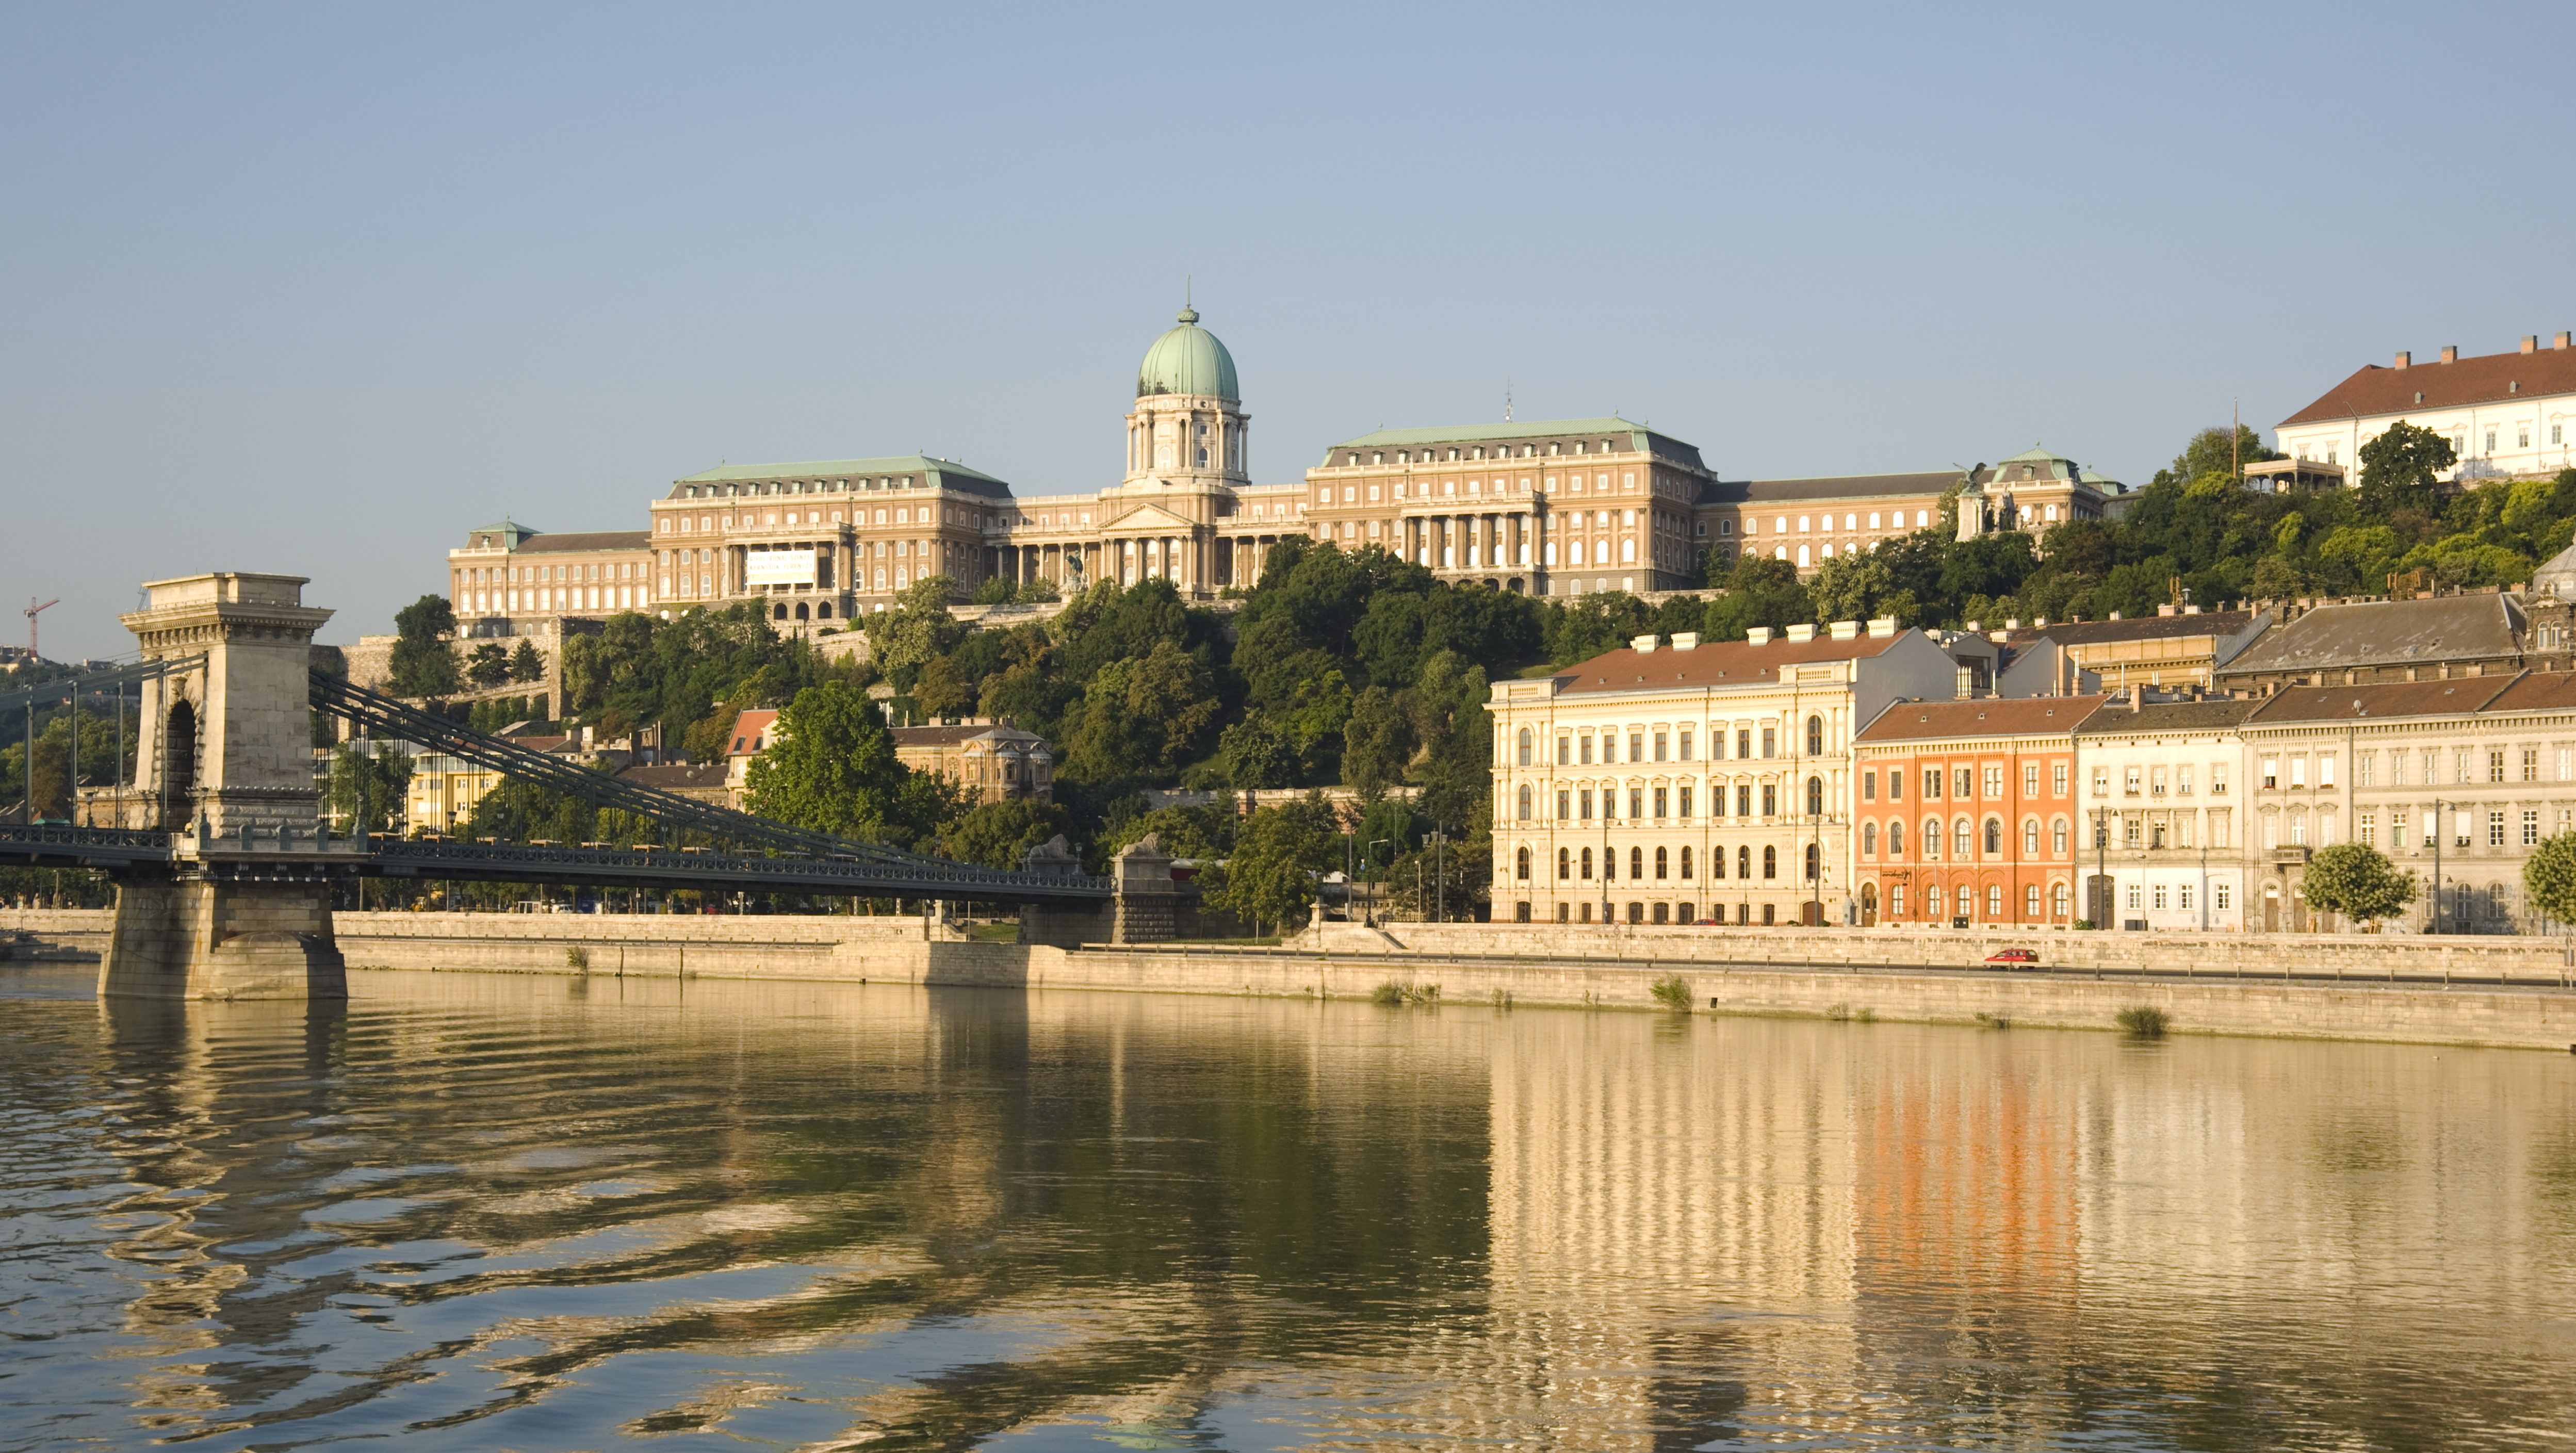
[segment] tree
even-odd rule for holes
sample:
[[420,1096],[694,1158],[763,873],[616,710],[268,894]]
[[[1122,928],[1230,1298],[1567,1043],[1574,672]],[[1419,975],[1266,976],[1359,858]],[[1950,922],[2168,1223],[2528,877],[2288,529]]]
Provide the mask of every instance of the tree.
[[750,810],[802,828],[880,842],[917,825],[906,821],[908,779],[915,775],[896,759],[893,739],[864,691],[845,683],[830,682],[803,690],[781,711],[771,744],[749,765],[748,780]]
[[2399,872],[2375,848],[2353,841],[2319,849],[2308,864],[2302,892],[2311,907],[2346,917],[2365,927],[2400,911],[2417,896],[2413,877]]
[[500,644],[487,642],[476,647],[469,658],[466,670],[467,677],[477,686],[489,687],[503,685],[510,679],[511,661],[508,649]]
[[1018,869],[1024,853],[1058,835],[1074,831],[1070,816],[1060,805],[1023,798],[1012,798],[979,804],[946,824],[941,832],[938,851],[945,857],[995,868]]
[[357,743],[344,743],[332,755],[327,796],[329,810],[344,831],[363,834],[391,830],[403,814],[412,771],[411,756],[380,745],[371,750],[362,750]]
[[2173,482],[2187,485],[2214,474],[2233,483],[2241,478],[2241,466],[2283,457],[2263,445],[2256,430],[2238,423],[2232,431],[2224,427],[2209,427],[2195,433],[2169,467],[2156,477],[2157,482]]
[[2576,924],[2576,831],[2553,836],[2542,841],[2527,860],[2523,872],[2524,883],[2532,904],[2549,917],[2563,924]]
[[944,574],[923,578],[903,592],[894,609],[869,617],[862,629],[877,667],[900,688],[909,687],[920,668],[929,661],[954,649],[968,631],[949,611],[949,603],[955,591],[955,582]]
[[1225,728],[1219,738],[1218,761],[1228,786],[1238,791],[1293,785],[1299,767],[1296,753],[1285,736],[1266,714],[1254,708],[1241,720]]
[[1414,753],[1416,742],[1412,719],[1394,692],[1383,686],[1372,686],[1358,694],[1344,731],[1343,783],[1358,789],[1363,801],[1374,803],[1393,785],[1401,781]]
[[395,695],[421,697],[448,694],[458,689],[459,679],[456,663],[447,644],[457,624],[448,601],[439,595],[424,595],[395,614],[397,637],[389,657],[389,674]]
[[522,639],[511,656],[509,679],[523,683],[534,683],[544,679],[546,672],[544,656],[529,640]]
[[975,685],[966,679],[955,654],[933,658],[921,667],[912,692],[914,702],[925,715],[935,719],[965,714],[974,706],[976,699]]
[[2457,463],[2457,454],[2448,438],[2429,429],[2401,421],[2359,447],[2358,458],[2361,469],[2357,502],[2364,518],[2381,519],[2402,508],[2431,513],[2439,473]]
[[1243,824],[1227,864],[1224,885],[1209,897],[1212,904],[1256,924],[1283,927],[1301,916],[1315,897],[1317,874],[1338,864],[1338,824],[1318,793],[1305,799],[1257,812]]

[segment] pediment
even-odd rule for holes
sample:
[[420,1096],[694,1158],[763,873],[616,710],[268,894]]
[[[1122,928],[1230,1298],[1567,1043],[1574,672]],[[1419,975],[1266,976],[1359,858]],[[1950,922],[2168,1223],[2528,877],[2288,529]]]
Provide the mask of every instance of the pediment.
[[1160,506],[1148,503],[1141,503],[1126,512],[1113,517],[1102,527],[1103,533],[1136,533],[1189,534],[1197,529],[1195,523]]

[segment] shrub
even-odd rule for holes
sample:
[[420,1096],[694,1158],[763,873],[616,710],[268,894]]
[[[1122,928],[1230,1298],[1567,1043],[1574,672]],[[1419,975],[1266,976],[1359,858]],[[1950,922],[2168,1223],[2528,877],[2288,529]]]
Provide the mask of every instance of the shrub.
[[2009,1018],[2003,1014],[1980,1011],[1975,1014],[1975,1021],[1983,1027],[1995,1029],[2007,1029],[2011,1026]]
[[573,946],[566,949],[566,962],[569,969],[586,973],[590,967],[590,959],[586,948],[581,946]]
[[1388,981],[1380,984],[1371,994],[1371,1002],[1382,1007],[1429,1006],[1436,1004],[1441,992],[1439,985],[1415,985]]
[[2161,1039],[2170,1028],[2170,1018],[2164,1009],[2152,1006],[2129,1006],[2117,1011],[2115,1022],[2121,1031],[2133,1038],[2144,1039]]
[[1663,1008],[1675,1012],[1688,1013],[1693,1005],[1689,982],[1678,975],[1668,975],[1657,979],[1650,986],[1650,994]]

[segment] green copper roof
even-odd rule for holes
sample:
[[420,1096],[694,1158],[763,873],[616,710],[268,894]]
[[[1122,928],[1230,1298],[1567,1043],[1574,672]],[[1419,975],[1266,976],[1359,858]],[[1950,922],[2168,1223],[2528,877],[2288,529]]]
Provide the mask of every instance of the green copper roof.
[[1240,400],[1235,365],[1226,347],[1212,334],[1197,326],[1199,315],[1187,306],[1178,314],[1178,325],[1161,335],[1149,349],[1140,367],[1137,389],[1138,397],[1161,394],[1211,396],[1231,401]]
[[914,475],[923,483],[988,495],[1009,496],[1011,486],[998,478],[959,463],[921,455],[813,461],[725,466],[676,480],[674,490],[691,485],[788,480],[825,479],[873,480],[880,477]]
[[1484,425],[1403,429],[1384,429],[1330,446],[1337,448],[1490,441],[1625,434],[1641,436],[1651,432],[1641,425],[1615,416],[1586,419],[1515,421]]

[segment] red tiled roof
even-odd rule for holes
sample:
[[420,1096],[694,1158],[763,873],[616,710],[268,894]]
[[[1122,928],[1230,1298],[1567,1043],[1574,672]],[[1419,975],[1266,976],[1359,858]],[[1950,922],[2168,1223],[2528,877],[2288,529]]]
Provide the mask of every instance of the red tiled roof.
[[2507,677],[2464,678],[2369,685],[2295,687],[2283,689],[2268,699],[2246,719],[2249,726],[2315,721],[2337,721],[2465,713],[2483,708],[2513,682]]
[[1902,640],[1908,632],[1881,637],[1864,634],[1848,640],[1835,640],[1823,634],[1802,643],[1779,637],[1759,646],[1748,642],[1705,643],[1685,651],[1665,645],[1649,653],[1620,648],[1556,673],[1566,694],[1740,685],[1776,681],[1778,669],[1785,665],[1874,658]]
[[743,711],[738,714],[730,735],[729,754],[742,755],[759,750],[766,745],[765,739],[772,731],[779,712],[773,709]]
[[2107,699],[2097,694],[2078,696],[1895,702],[1855,738],[1860,743],[1998,735],[2068,734]]
[[2564,671],[2526,672],[2516,678],[2482,709],[2489,712],[2566,710],[2576,707],[2576,674]]
[[2328,420],[2392,414],[2554,394],[2576,393],[2576,349],[2550,349],[2525,354],[2517,352],[2462,358],[2452,363],[2417,363],[2405,369],[2378,365],[2363,367],[2281,424],[2285,426]]

